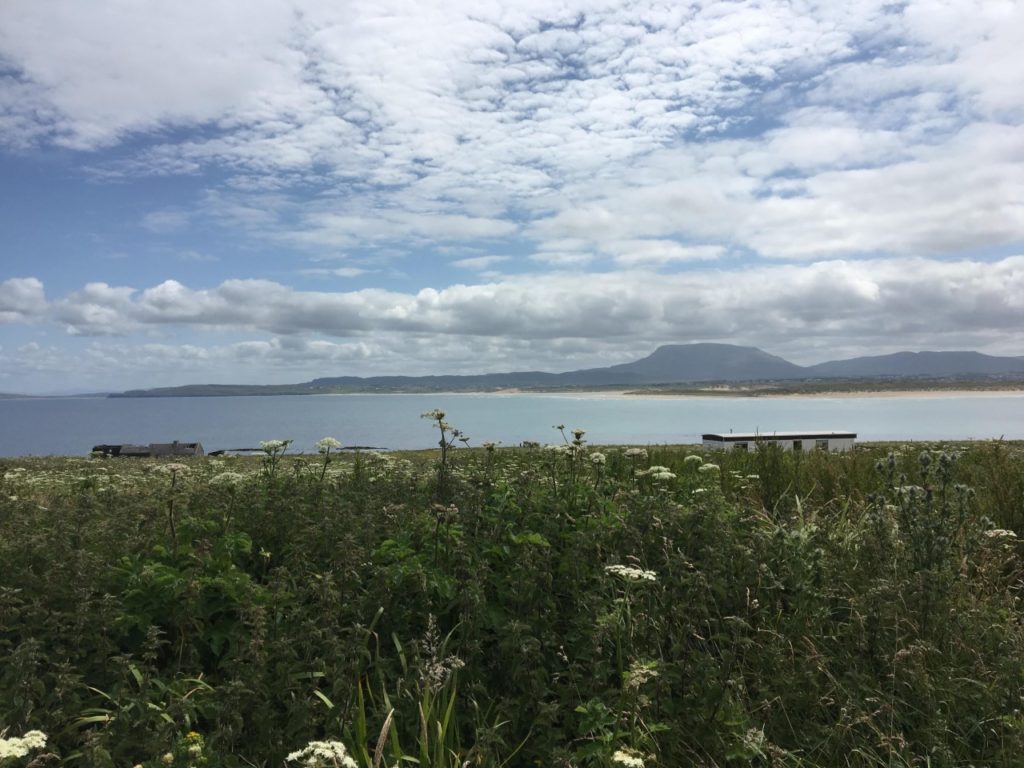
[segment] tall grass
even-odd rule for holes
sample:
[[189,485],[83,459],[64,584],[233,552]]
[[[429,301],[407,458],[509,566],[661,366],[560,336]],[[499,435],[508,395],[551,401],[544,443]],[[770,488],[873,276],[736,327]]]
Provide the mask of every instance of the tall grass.
[[52,459],[0,460],[0,726],[10,738],[42,730],[49,760],[84,766],[265,766],[291,759],[309,765],[533,766],[695,765],[828,766],[1019,765],[1024,751],[1024,644],[1019,597],[1024,578],[1024,453],[1018,444],[863,446],[848,454],[703,453],[695,447],[589,448],[581,431],[557,447],[459,449],[441,415],[439,450],[414,456],[333,453],[326,442],[317,457],[288,456],[277,440],[263,459],[196,459],[171,467],[148,461]]

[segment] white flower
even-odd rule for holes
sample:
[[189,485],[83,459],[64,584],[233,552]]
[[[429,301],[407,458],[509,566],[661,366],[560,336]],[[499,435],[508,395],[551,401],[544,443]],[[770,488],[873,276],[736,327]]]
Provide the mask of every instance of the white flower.
[[647,453],[646,449],[642,448],[628,448],[624,453],[625,457],[634,458],[647,459]]
[[1005,538],[1010,539],[1014,539],[1018,537],[1014,531],[1005,529],[992,529],[984,532],[984,535],[993,539],[1001,539]]
[[343,445],[336,439],[332,437],[324,437],[317,442],[316,445],[318,452],[322,453],[326,453],[332,450],[339,450]]
[[696,454],[689,454],[684,459],[684,463],[688,465],[692,465],[694,464],[699,465],[703,463],[702,457]]
[[421,418],[428,419],[436,421],[442,421],[446,415],[445,412],[439,409],[434,409],[427,412],[421,414]]
[[604,466],[607,460],[605,454],[598,452],[590,454],[590,459],[592,463],[596,466]]
[[45,748],[47,737],[43,732],[36,730],[26,732],[23,737],[0,738],[0,761],[10,758],[25,757],[31,750]]
[[720,469],[718,465],[711,463],[707,463],[701,465],[698,469],[699,472],[707,474],[710,473],[717,473]]
[[657,580],[657,574],[653,571],[647,570],[619,564],[614,564],[605,567],[605,571],[612,575],[618,576],[628,581],[637,582],[649,581],[653,582]]
[[289,440],[269,440],[265,441],[260,441],[260,447],[264,452],[271,453],[286,448],[291,441]]
[[177,473],[186,474],[190,471],[187,465],[180,463],[166,463],[159,465],[156,469],[159,471],[175,474]]
[[347,749],[343,743],[338,741],[312,741],[304,748],[290,754],[285,758],[287,762],[298,761],[309,768],[359,768],[353,758],[348,755]]
[[240,473],[232,471],[226,471],[213,476],[209,481],[209,485],[235,485],[245,481],[245,476]]
[[612,761],[627,768],[644,768],[644,761],[635,751],[628,749],[619,749],[612,756]]
[[656,480],[665,480],[665,481],[674,479],[676,475],[670,471],[667,467],[655,465],[650,467],[644,474],[651,477]]

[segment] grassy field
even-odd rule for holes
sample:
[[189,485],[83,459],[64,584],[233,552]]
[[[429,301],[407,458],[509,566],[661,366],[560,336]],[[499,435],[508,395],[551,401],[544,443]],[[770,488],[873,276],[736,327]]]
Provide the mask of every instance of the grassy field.
[[1024,752],[1024,628],[1019,600],[1024,574],[1024,446],[1010,443],[861,446],[849,454],[705,454],[697,447],[591,448],[585,434],[555,433],[557,446],[463,448],[441,415],[433,414],[445,447],[415,454],[336,454],[329,440],[319,455],[294,457],[273,441],[262,457],[178,461],[0,458],[0,764],[189,768],[281,765],[362,766],[1020,766]]

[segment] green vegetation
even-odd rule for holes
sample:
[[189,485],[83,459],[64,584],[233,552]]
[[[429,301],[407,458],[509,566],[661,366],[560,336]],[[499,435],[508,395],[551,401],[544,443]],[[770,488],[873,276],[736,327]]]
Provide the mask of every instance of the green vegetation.
[[405,455],[337,454],[338,441],[324,439],[316,456],[291,456],[286,441],[268,441],[263,458],[195,459],[180,463],[91,459],[1,459],[0,471],[0,764],[176,768],[264,766],[489,766],[1019,766],[1024,749],[1024,635],[1019,600],[1024,567],[1024,449],[1018,444],[860,446],[850,454],[703,453],[696,446],[592,449],[581,430],[555,432],[559,446],[465,449],[465,437],[436,412],[440,449]]

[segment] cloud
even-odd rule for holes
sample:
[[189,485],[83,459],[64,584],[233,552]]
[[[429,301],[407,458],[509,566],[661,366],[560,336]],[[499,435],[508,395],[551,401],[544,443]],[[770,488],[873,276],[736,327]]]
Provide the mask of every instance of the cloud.
[[156,234],[167,234],[179,231],[188,225],[190,218],[188,212],[174,208],[151,211],[142,217],[141,226],[145,229]]
[[47,307],[43,283],[36,278],[13,278],[0,282],[0,324],[16,322],[27,322],[42,317]]
[[450,263],[454,266],[475,271],[488,270],[497,265],[510,260],[509,256],[490,255],[488,256],[469,257],[455,260]]
[[475,285],[454,284],[442,289],[425,288],[413,293],[370,288],[344,292],[298,291],[273,281],[231,279],[212,289],[193,289],[173,280],[140,291],[95,282],[55,303],[54,317],[76,335],[117,335],[144,328],[179,327],[259,330],[281,336],[314,334],[328,337],[361,338],[380,333],[491,337],[549,342],[555,339],[757,339],[776,346],[784,339],[841,337],[860,340],[929,333],[936,339],[958,331],[994,332],[1021,342],[1024,313],[1024,255],[993,262],[928,260],[921,258],[857,261],[832,260],[806,265],[765,266],[731,271],[706,268],[671,274],[639,270],[623,273],[517,275]]
[[725,252],[724,247],[715,245],[687,246],[668,240],[625,240],[614,241],[602,247],[605,252],[612,255],[616,264],[626,267],[631,267],[648,265],[652,266],[678,262],[716,260]]
[[[556,6],[543,2],[385,2],[344,8],[326,0],[184,3],[158,8],[51,6],[13,0],[0,7],[0,54],[10,69],[0,82],[0,120],[16,147],[49,142],[91,151],[142,136],[141,147],[98,162],[98,173],[224,173],[230,178],[215,194],[232,210],[220,223],[317,252],[370,245],[505,238],[524,232],[538,243],[535,261],[559,269],[591,261],[607,240],[676,240],[695,248],[739,245],[756,255],[790,259],[946,252],[1019,242],[1024,236],[1020,210],[1022,57],[1017,56],[1024,12],[1016,2],[925,1],[904,5],[872,0],[835,5],[794,4],[780,0],[693,3],[672,8],[653,1],[571,0]],[[183,212],[153,211],[142,224],[159,233],[181,227]],[[584,249],[556,248],[548,240],[588,239]],[[629,267],[637,256],[609,254]],[[316,198],[298,202],[311,186]]]

